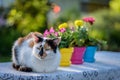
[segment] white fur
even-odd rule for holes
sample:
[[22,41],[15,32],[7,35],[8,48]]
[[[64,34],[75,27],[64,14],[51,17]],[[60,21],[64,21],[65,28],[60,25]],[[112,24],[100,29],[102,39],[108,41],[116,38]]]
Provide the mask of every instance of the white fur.
[[[30,48],[28,43],[32,40],[34,39],[30,39],[26,40],[19,46],[17,41],[14,43],[13,49],[17,46],[18,46],[17,48],[17,52],[18,58],[19,63],[17,62],[15,57],[16,56],[12,55],[13,64],[14,63],[18,65],[22,65],[23,66],[33,68],[31,69],[35,72],[51,72],[56,71],[57,67],[58,68],[60,61],[60,53],[58,49],[57,48],[57,52],[55,53],[52,51],[45,52],[47,53],[47,56],[43,59],[42,60],[40,56],[38,56],[38,52],[40,52],[35,48],[38,47],[40,43],[33,46],[33,48]],[[12,49],[12,54],[14,54],[14,49],[13,51]]]

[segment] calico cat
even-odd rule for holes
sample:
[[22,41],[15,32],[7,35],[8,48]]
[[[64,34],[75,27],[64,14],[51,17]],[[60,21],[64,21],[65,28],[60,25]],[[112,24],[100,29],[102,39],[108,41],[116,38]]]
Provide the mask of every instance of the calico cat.
[[28,72],[34,71],[35,72],[51,72],[56,71],[57,67],[58,68],[60,61],[60,53],[58,47],[59,44],[61,40],[60,38],[50,39],[52,38],[46,38],[42,36],[43,35],[37,32],[33,32],[24,37],[18,38],[18,40],[16,40],[12,48],[12,54],[13,68],[17,69],[16,70]]

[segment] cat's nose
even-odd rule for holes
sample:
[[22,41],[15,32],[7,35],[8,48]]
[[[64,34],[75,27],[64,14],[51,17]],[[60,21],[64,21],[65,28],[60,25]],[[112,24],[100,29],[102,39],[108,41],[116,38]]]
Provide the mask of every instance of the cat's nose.
[[43,56],[43,47],[42,47],[39,53],[40,56]]

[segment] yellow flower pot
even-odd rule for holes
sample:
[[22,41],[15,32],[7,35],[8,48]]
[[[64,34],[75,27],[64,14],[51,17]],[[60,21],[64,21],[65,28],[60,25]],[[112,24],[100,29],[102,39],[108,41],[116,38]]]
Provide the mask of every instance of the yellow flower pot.
[[70,66],[71,64],[71,57],[73,52],[73,48],[62,48],[61,50],[60,48],[61,57],[60,66]]

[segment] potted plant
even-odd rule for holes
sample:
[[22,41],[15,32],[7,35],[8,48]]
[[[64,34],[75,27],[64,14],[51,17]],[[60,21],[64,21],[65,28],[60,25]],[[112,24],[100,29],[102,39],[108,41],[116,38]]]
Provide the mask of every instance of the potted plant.
[[106,44],[106,41],[101,40],[93,38],[89,36],[89,37],[86,41],[86,50],[84,56],[85,57],[83,57],[85,62],[92,62],[90,63],[95,62],[95,54],[98,48],[102,45]]
[[83,18],[83,21],[86,22],[85,25],[85,29],[87,32],[88,33],[86,39],[85,40],[86,50],[84,56],[85,57],[83,57],[85,62],[95,62],[95,54],[98,47],[102,45],[106,44],[106,41],[93,38],[89,33],[90,31],[90,29],[88,29],[88,25],[87,24],[93,25],[93,24],[95,20],[93,17],[87,17]]
[[71,65],[71,61],[70,60],[72,55],[73,49],[73,48],[74,47],[70,46],[70,42],[72,41],[71,37],[72,37],[71,33],[72,35],[71,29],[69,28],[67,23],[63,23],[58,26],[59,30],[59,34],[61,37],[61,41],[59,46],[60,50],[61,56],[60,66],[70,66]]
[[86,49],[85,44],[85,40],[87,36],[87,32],[84,28],[84,22],[81,20],[75,20],[74,24],[75,24],[73,33],[72,34],[72,40],[70,44],[70,45],[74,46],[74,49],[71,59],[72,64],[82,64],[83,62],[83,56],[85,52]]

